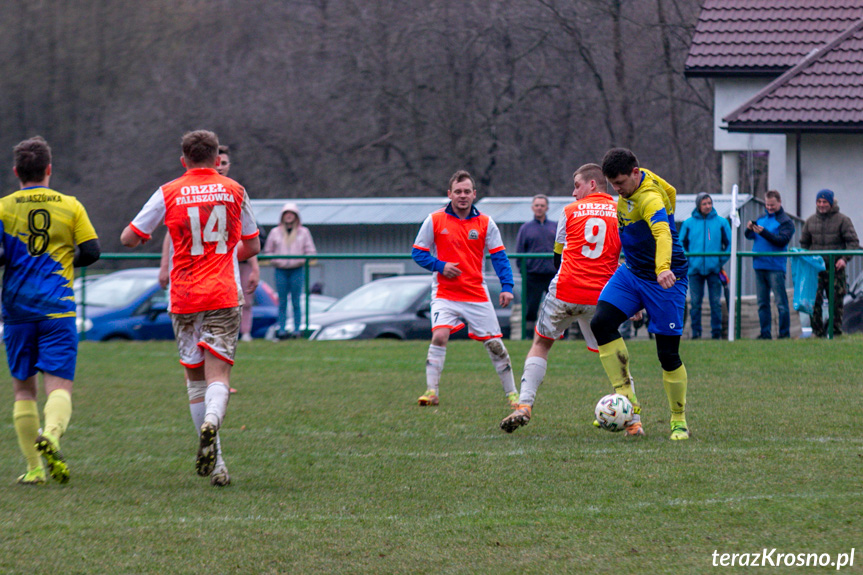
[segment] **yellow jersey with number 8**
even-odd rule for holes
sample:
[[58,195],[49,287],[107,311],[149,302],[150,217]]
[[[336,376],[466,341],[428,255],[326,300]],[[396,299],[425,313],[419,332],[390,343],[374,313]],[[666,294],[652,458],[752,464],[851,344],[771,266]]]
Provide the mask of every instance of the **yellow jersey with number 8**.
[[90,240],[97,239],[97,235],[82,204],[75,198],[44,187],[28,187],[0,199],[0,222],[5,270],[3,277],[2,310],[4,322],[10,324],[76,316],[73,286],[74,273],[73,266],[75,246]]

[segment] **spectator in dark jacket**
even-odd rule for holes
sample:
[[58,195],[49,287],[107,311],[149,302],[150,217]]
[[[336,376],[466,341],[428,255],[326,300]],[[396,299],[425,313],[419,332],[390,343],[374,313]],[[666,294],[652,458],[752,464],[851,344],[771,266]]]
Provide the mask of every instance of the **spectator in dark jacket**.
[[[816,194],[816,213],[806,220],[803,228],[800,243],[804,249],[821,250],[851,250],[858,249],[858,237],[851,219],[840,212],[839,206],[834,197],[834,192],[825,188]],[[835,259],[834,281],[833,286],[834,294],[833,335],[841,335],[844,306],[843,300],[847,290],[846,281],[846,265],[852,256],[843,256]],[[811,323],[813,334],[817,337],[825,337],[827,328],[822,319],[822,308],[824,297],[828,297],[829,268],[819,273],[818,286]],[[825,266],[830,264],[829,257],[824,256]]]
[[[690,311],[692,339],[700,339],[702,332],[702,324],[701,311],[704,293],[704,284],[707,283],[711,317],[711,339],[720,339],[722,335],[722,312],[721,303],[722,283],[720,275],[723,266],[728,262],[730,255],[717,256],[689,257],[689,269]],[[681,243],[685,251],[698,253],[717,252],[728,252],[730,247],[731,230],[729,222],[724,218],[720,217],[714,208],[711,196],[704,192],[696,195],[696,206],[690,217],[682,223],[680,233]]]
[[[760,329],[759,339],[771,339],[771,324],[770,291],[774,293],[779,319],[779,339],[790,337],[790,314],[785,283],[787,264],[787,258],[782,256],[753,257],[753,267],[755,271]],[[790,218],[781,207],[781,194],[775,190],[769,190],[766,195],[765,203],[766,213],[755,221],[748,222],[744,237],[754,240],[753,252],[787,252],[787,247],[795,230]]]
[[[535,217],[521,226],[516,239],[518,253],[538,253],[551,254],[554,249],[554,244],[557,227],[557,223],[546,218],[549,205],[547,195],[540,194],[534,196],[531,207]],[[526,314],[525,318],[527,322],[535,322],[540,302],[557,270],[551,258],[545,259],[527,259],[525,284],[526,298]]]

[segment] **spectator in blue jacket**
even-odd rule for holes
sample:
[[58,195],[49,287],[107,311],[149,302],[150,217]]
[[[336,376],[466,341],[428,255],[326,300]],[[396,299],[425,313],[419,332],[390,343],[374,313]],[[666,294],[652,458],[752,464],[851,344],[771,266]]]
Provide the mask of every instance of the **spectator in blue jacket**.
[[[722,311],[720,298],[723,290],[720,274],[724,265],[728,262],[730,255],[717,256],[689,257],[689,267],[690,311],[692,339],[699,339],[702,334],[702,319],[701,315],[705,281],[707,285],[711,320],[710,325],[712,339],[720,339],[722,334]],[[683,248],[688,252],[724,252],[729,253],[731,241],[731,230],[729,222],[724,218],[720,217],[713,206],[712,197],[707,193],[701,192],[696,197],[695,207],[690,217],[681,224],[680,237]]]
[[[753,257],[753,267],[755,271],[759,319],[761,332],[757,339],[771,339],[771,324],[770,293],[772,289],[775,298],[779,319],[779,339],[790,337],[790,314],[785,283],[787,264],[787,257],[777,256]],[[795,231],[793,223],[781,206],[781,197],[779,191],[771,190],[766,193],[765,203],[766,213],[755,221],[748,222],[745,238],[754,239],[753,252],[787,252],[787,247]]]

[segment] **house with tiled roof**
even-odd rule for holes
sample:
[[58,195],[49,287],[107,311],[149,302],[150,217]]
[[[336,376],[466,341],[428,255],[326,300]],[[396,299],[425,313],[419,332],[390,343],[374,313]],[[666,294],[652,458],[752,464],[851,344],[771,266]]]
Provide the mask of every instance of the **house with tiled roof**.
[[815,195],[820,189],[829,188],[835,192],[842,211],[852,218],[858,231],[863,231],[863,182],[858,174],[863,164],[863,0],[705,0],[684,70],[688,77],[709,77],[714,83],[714,148],[722,154],[722,177],[724,194],[737,182],[745,190],[747,173],[740,163],[757,156],[766,160],[766,188],[780,190],[786,211],[804,218],[814,213]]

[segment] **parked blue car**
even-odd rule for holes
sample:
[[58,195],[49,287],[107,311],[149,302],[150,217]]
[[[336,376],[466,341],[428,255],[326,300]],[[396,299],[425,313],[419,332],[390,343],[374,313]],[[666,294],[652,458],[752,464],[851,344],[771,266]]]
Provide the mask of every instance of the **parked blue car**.
[[[78,306],[78,331],[88,340],[106,341],[111,340],[159,340],[174,339],[173,329],[167,310],[167,293],[158,284],[158,268],[138,268],[113,272],[85,285],[84,297],[87,304]],[[263,338],[269,327],[277,321],[277,295],[271,287],[262,281],[256,289],[253,310],[252,337]],[[335,299],[322,296],[312,295],[310,302],[313,312],[328,307]],[[76,299],[80,302],[80,297],[76,292]]]

